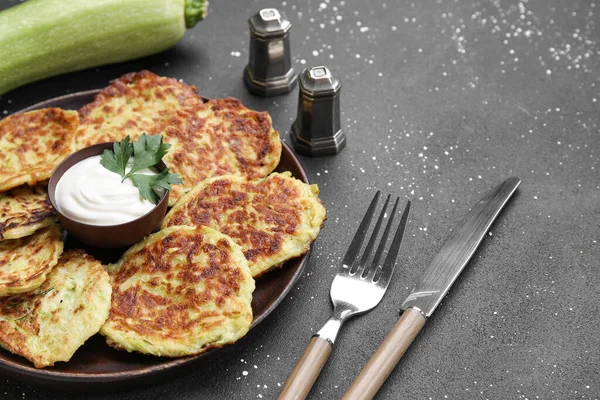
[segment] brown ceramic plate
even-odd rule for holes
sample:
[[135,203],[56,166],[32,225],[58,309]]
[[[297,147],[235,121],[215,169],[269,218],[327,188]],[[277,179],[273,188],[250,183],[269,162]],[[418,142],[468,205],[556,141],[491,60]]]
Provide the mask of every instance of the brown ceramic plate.
[[[36,384],[62,389],[82,391],[110,390],[148,382],[155,382],[160,377],[183,366],[198,365],[227,348],[213,350],[197,356],[173,359],[155,357],[117,351],[107,346],[100,335],[95,335],[80,348],[69,362],[61,362],[53,367],[37,369],[26,359],[8,352],[0,348],[0,372],[14,378]],[[255,327],[269,315],[285,297],[300,276],[308,258],[309,252],[301,257],[290,260],[281,268],[270,272],[258,279],[253,297],[252,306],[254,317],[251,329]],[[23,111],[49,107],[59,107],[65,109],[77,109],[90,102],[98,91],[94,90],[66,95],[45,101],[29,107]],[[294,177],[308,183],[307,177],[301,165],[288,146],[283,142],[281,159],[276,171],[290,171]],[[124,250],[100,250],[87,247],[67,236],[64,247],[81,247],[106,263],[116,261]]]

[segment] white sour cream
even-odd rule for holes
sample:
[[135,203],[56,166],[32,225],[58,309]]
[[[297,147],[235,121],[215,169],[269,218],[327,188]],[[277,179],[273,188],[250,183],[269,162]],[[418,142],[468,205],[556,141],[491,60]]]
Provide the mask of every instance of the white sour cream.
[[[102,156],[98,155],[87,158],[75,164],[66,171],[57,183],[55,190],[55,198],[58,209],[61,213],[76,221],[101,226],[114,225],[128,222],[144,215],[154,208],[156,204],[141,198],[138,190],[129,178],[122,182],[121,176],[103,167],[100,162]],[[157,174],[155,170],[147,168],[136,173],[149,174]],[[131,167],[133,159],[131,159],[127,171]]]

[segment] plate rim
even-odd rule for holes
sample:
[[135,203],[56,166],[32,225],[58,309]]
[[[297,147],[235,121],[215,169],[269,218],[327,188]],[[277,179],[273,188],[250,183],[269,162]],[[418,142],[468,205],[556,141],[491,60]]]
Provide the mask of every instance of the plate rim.
[[[111,391],[119,388],[107,388],[105,384],[112,383],[121,386],[129,386],[168,371],[174,371],[182,367],[208,359],[220,350],[228,350],[234,347],[246,337],[272,313],[287,296],[302,274],[310,257],[313,247],[312,242],[308,251],[303,255],[298,257],[300,260],[297,268],[290,278],[289,282],[259,317],[253,320],[248,333],[237,341],[222,348],[213,349],[197,355],[168,359],[156,357],[160,360],[168,360],[166,362],[137,369],[122,371],[90,373],[80,372],[67,372],[54,370],[50,368],[38,369],[32,365],[27,365],[7,359],[2,356],[2,352],[13,354],[4,349],[0,348],[0,371],[9,377],[34,384],[65,390],[59,386],[66,383],[75,384],[75,386],[68,387],[70,391],[83,392],[97,391],[100,383],[105,391]],[[102,89],[94,89],[75,92],[41,101],[15,112],[14,114],[26,112],[42,108],[53,107],[58,103],[68,101],[75,101],[96,95]],[[301,176],[293,176],[307,184],[310,184],[304,168],[290,147],[284,140],[280,138],[282,146],[282,155],[285,151],[286,154]],[[205,101],[210,99],[202,97]],[[24,358],[24,362],[30,362]]]

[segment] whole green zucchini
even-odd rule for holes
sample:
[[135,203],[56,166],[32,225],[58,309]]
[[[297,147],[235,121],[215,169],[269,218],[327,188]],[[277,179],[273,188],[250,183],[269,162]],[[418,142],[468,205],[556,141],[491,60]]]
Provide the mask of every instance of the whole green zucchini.
[[12,89],[37,80],[77,70],[134,59],[159,52],[173,46],[183,37],[186,27],[190,28],[206,16],[208,3],[204,0],[30,0],[0,12],[0,95]]

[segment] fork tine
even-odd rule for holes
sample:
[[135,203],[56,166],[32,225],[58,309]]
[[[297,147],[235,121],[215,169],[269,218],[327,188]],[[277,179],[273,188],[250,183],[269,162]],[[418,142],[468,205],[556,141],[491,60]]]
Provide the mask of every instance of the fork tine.
[[396,214],[397,208],[399,201],[399,196],[396,199],[389,218],[385,229],[374,257],[369,268],[368,273],[364,274],[369,279],[373,279],[376,273],[379,266],[379,261],[386,245],[391,227]]
[[381,192],[378,190],[370,204],[348,249],[343,259],[342,268],[348,267],[350,270],[357,257],[365,237],[379,199]]
[[407,202],[393,240],[383,265],[381,269],[381,273],[377,280],[387,286],[393,272],[397,256],[398,255],[409,213],[411,205],[411,201],[409,199]]
[[362,273],[367,262],[372,252],[379,231],[390,199],[390,195],[388,194],[381,211],[372,233],[367,244],[359,262],[351,271],[351,273]]

